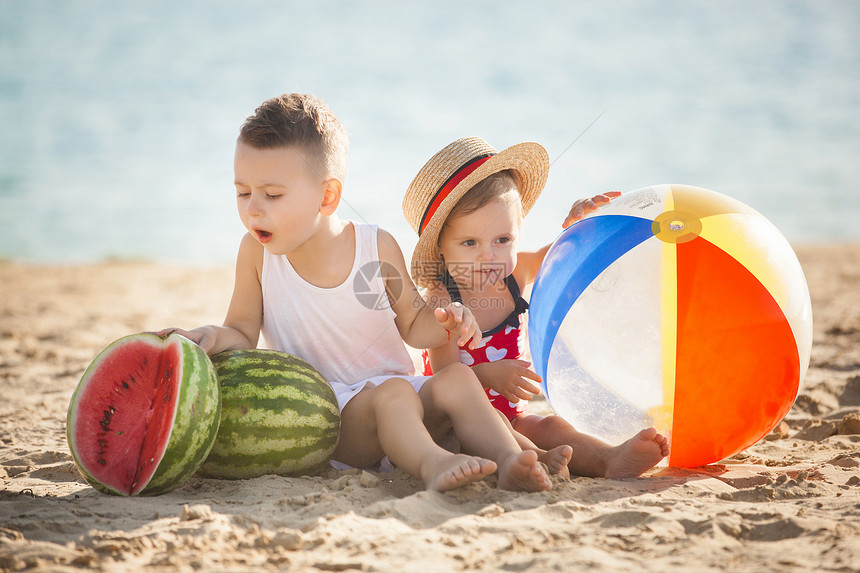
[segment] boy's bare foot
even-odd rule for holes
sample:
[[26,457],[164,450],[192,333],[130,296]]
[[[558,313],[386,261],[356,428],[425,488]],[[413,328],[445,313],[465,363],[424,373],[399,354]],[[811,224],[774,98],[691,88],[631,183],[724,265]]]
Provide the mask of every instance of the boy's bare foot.
[[557,475],[564,479],[570,479],[570,472],[568,466],[573,453],[573,448],[569,445],[562,445],[547,451],[538,452],[538,460],[547,466],[550,475]]
[[613,449],[608,458],[604,477],[610,479],[637,477],[654,466],[662,459],[669,454],[669,446],[667,438],[659,433],[653,427],[641,431],[636,435]]
[[552,486],[551,480],[539,462],[537,453],[532,450],[526,450],[516,454],[512,455],[503,462],[499,469],[498,488],[507,490],[533,492],[550,490]]
[[422,471],[422,477],[427,489],[437,491],[446,491],[457,488],[482,479],[494,473],[497,468],[497,464],[491,460],[460,454],[446,454],[434,462],[426,464]]

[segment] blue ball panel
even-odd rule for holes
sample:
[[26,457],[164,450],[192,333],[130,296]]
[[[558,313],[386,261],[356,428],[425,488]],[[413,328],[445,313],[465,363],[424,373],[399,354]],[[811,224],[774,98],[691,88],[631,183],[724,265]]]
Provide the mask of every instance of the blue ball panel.
[[652,236],[652,220],[623,215],[604,215],[581,220],[565,230],[548,251],[539,271],[531,295],[529,314],[529,345],[536,372],[544,379],[543,390],[547,391],[545,380],[550,352],[559,328],[567,313],[588,285],[619,257]]

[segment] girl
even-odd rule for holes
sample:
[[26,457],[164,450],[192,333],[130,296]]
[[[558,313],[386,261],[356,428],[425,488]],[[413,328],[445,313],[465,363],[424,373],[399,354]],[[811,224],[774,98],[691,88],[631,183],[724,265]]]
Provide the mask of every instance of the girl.
[[[533,282],[549,245],[535,252],[517,252],[520,225],[545,185],[549,164],[545,149],[536,143],[523,143],[499,152],[480,138],[462,138],[448,145],[428,161],[409,186],[403,203],[404,213],[419,237],[412,258],[411,273],[417,285],[427,288],[425,295],[434,307],[458,301],[471,310],[484,334],[480,345],[474,349],[458,345],[456,340],[424,352],[425,376],[459,361],[472,367],[495,408],[504,416],[522,447],[536,450],[552,472],[576,475],[618,478],[639,476],[668,454],[668,441],[653,428],[645,429],[617,447],[579,432],[559,416],[539,416],[526,414],[526,402],[539,391],[540,378],[523,359],[522,315],[529,306],[520,293]],[[612,192],[575,202],[562,225],[568,226],[620,193]]]

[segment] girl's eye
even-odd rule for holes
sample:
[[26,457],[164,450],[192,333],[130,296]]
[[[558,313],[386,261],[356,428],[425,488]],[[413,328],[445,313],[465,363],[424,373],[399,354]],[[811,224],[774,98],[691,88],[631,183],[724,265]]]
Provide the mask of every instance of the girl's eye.
[[240,198],[246,198],[250,196],[250,193],[248,192],[237,191],[237,197]]
[[474,240],[470,239],[462,242],[462,245],[465,246],[473,246],[476,244]]
[[510,242],[511,241],[510,237],[502,237],[498,239],[498,242],[502,244],[506,244]]
[[282,196],[279,194],[266,194],[266,198],[272,200],[280,198]]

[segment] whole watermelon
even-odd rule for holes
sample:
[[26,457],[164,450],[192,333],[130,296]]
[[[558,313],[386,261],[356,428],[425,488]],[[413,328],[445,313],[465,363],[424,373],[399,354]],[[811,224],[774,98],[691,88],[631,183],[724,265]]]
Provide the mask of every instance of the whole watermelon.
[[340,421],[338,405],[332,387],[315,368],[303,360],[289,354],[272,350],[251,349],[226,351],[213,356],[212,361],[216,368],[222,396],[221,422],[214,446],[199,472],[202,476],[223,479],[243,479],[272,474],[291,476],[312,473],[326,466],[338,442]]
[[123,495],[155,495],[175,488],[199,468],[214,443],[220,418],[220,394],[214,366],[200,347],[176,333],[164,337],[151,333],[142,333],[124,337],[112,343],[100,352],[86,370],[71,398],[67,419],[67,440],[75,462],[86,481],[101,492]]

